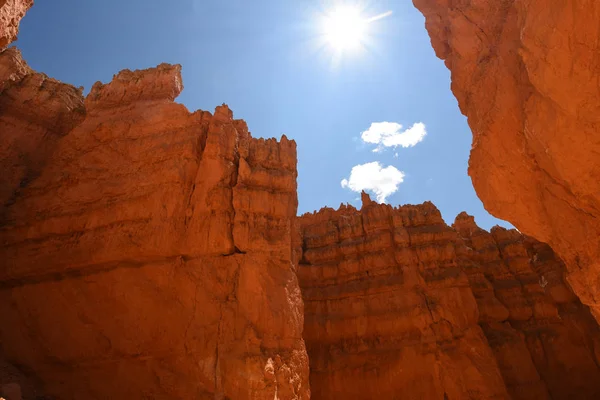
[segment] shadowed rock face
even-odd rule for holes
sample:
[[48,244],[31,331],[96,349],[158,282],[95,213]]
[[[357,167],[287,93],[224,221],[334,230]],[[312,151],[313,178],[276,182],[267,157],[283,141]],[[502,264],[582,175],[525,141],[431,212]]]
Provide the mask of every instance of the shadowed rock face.
[[0,0],[0,50],[4,49],[7,45],[16,40],[20,21],[24,16],[27,11],[33,4],[33,0]]
[[296,184],[296,145],[292,140],[253,139],[243,121],[234,119],[227,106],[217,107],[215,114],[199,111],[193,113],[172,101],[182,89],[179,65],[163,65],[144,71],[121,71],[108,85],[95,84],[85,101],[85,113],[70,108],[71,96],[53,99],[60,107],[51,109],[82,115],[72,129],[70,124],[56,125],[57,138],[53,151],[38,177],[20,187],[5,210],[0,235],[0,316],[0,341],[4,357],[42,378],[48,393],[62,399],[106,398],[117,399],[157,398],[308,399],[308,362],[302,338],[303,317],[301,296],[291,257],[291,236],[297,207]]
[[2,360],[0,363],[0,398],[8,400],[44,400],[49,399],[43,396],[43,394],[40,390],[41,383],[34,380],[24,374],[18,369]]
[[581,304],[562,279],[564,266],[548,247],[513,230],[495,228],[489,233],[478,228],[471,217],[461,213],[452,229],[444,223],[439,212],[431,203],[395,208],[368,200],[360,211],[345,205],[338,210],[326,209],[300,217],[296,250],[300,259],[298,273],[305,303],[305,338],[311,366],[311,388],[314,399],[347,398],[364,399],[379,398],[392,399],[403,393],[411,398],[446,399],[539,399],[598,398],[600,394],[600,371],[596,354],[600,347],[600,332],[588,308]]
[[497,227],[493,228],[490,233],[476,226],[472,217],[462,213],[457,218],[453,226],[464,245],[457,248],[458,263],[468,277],[479,308],[479,321],[497,360],[509,392],[513,399],[560,399],[579,398],[592,399],[600,397],[598,357],[600,353],[600,331],[588,307],[583,306],[564,281],[564,264],[554,254],[548,245],[539,242],[516,231]]
[[569,282],[582,301],[590,306],[595,314],[600,315],[600,128],[600,3],[594,0],[502,0],[496,1],[462,0],[413,0],[414,5],[423,12],[432,43],[437,55],[444,60],[452,75],[452,89],[473,132],[473,146],[469,163],[469,172],[478,195],[491,213],[511,222],[523,232],[551,245],[566,263]]

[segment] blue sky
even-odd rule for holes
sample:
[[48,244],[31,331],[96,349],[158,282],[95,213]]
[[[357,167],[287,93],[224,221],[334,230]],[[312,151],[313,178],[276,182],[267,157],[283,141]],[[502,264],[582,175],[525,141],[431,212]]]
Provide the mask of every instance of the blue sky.
[[[472,135],[450,90],[449,73],[431,48],[422,17],[409,1],[361,0],[366,17],[392,10],[392,15],[369,24],[369,39],[364,50],[345,53],[341,59],[333,60],[333,51],[323,44],[323,31],[319,16],[331,8],[331,2],[307,0],[221,1],[182,0],[175,2],[152,0],[111,0],[97,1],[63,0],[43,1],[39,0],[23,20],[17,44],[32,67],[53,77],[88,90],[95,81],[108,82],[118,70],[146,68],[165,62],[181,64],[185,89],[178,99],[191,110],[202,109],[212,111],[215,106],[225,102],[232,108],[235,117],[245,119],[254,137],[279,137],[284,133],[298,143],[298,179],[299,213],[348,202],[359,206],[357,195],[350,187],[377,185],[367,180],[372,179],[384,184],[388,203],[395,205],[432,200],[449,224],[461,210],[473,214],[481,227],[488,228],[498,223],[509,226],[487,214],[475,193],[467,173],[467,163]],[[365,142],[361,134],[380,121],[403,125],[399,133],[417,123],[425,124],[426,136],[412,147],[389,147]],[[364,173],[351,177],[352,167],[371,164]],[[392,134],[388,141],[403,142],[402,137]],[[386,170],[379,177],[375,162]],[[370,130],[371,141],[381,133]],[[400,179],[396,192],[388,194]]]

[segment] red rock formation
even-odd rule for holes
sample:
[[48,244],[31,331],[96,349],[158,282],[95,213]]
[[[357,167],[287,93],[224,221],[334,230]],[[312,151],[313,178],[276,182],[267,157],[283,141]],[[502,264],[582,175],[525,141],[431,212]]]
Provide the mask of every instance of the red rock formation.
[[[174,100],[182,89],[180,67],[166,64],[144,71],[122,71],[108,84],[96,83],[84,101],[81,91],[30,70],[16,49],[0,51],[0,168],[7,172],[0,177],[0,356],[42,380],[47,392],[61,399],[178,399],[309,399],[308,359],[302,337],[303,324],[311,360],[313,398],[540,399],[595,399],[600,397],[600,329],[563,279],[565,267],[548,246],[516,232],[495,227],[490,234],[478,228],[471,217],[462,213],[450,229],[432,204],[395,208],[375,204],[363,193],[363,210],[345,207],[296,218],[296,150],[294,141],[253,139],[243,121],[235,120],[227,106],[192,113]],[[600,67],[597,36],[600,6],[591,0],[558,2],[527,1],[413,0],[424,13],[436,52],[452,71],[454,91],[475,135],[469,172],[488,209],[557,248],[567,262],[570,282],[584,301],[596,308],[600,289],[597,271],[600,252],[598,140],[600,87],[594,85]],[[16,37],[18,23],[32,1],[0,0],[0,50]],[[2,361],[0,365],[0,394],[31,398],[38,393],[31,381]],[[296,271],[297,264],[305,302],[306,322]]]
[[510,394],[515,399],[567,399],[574,398],[591,399],[600,398],[598,356],[600,352],[600,331],[588,308],[582,305],[563,280],[564,266],[548,246],[512,230],[496,227],[489,233],[477,227],[472,217],[463,213],[457,217],[454,227],[465,244],[458,252],[459,263],[468,276],[480,310],[480,323],[493,350]]
[[325,209],[315,214],[306,214],[299,219],[303,252],[298,271],[305,304],[305,337],[311,365],[311,386],[314,399],[390,399],[399,397],[431,399],[462,399],[466,398],[505,399],[509,398],[496,362],[478,323],[477,305],[467,278],[456,262],[456,233],[444,223],[439,212],[431,203],[397,208],[371,203],[359,211],[346,205],[339,210]]
[[[58,143],[38,178],[24,181],[5,212],[5,223],[0,230],[0,284],[0,349],[9,361],[25,367],[45,381],[47,392],[61,399],[111,398],[116,399],[167,398],[193,399],[308,399],[308,362],[301,334],[303,324],[302,301],[291,257],[291,236],[296,210],[296,149],[294,141],[252,138],[243,120],[234,120],[227,106],[218,107],[213,115],[202,111],[192,112],[172,101],[182,89],[179,66],[163,65],[144,71],[122,71],[107,85],[96,83],[85,100],[86,116],[71,130],[73,112],[65,112],[68,124],[54,125]],[[72,110],[72,96],[57,96],[36,111],[54,121],[57,113],[46,115],[45,110]],[[17,116],[22,97],[2,95],[3,101],[13,104]]]
[[442,399],[491,398],[535,399],[598,398],[600,394],[600,371],[596,354],[600,349],[600,331],[587,308],[579,302],[562,280],[563,266],[548,247],[517,232],[496,228],[490,234],[478,228],[471,217],[459,215],[453,229],[444,223],[439,212],[431,203],[396,208],[367,201],[360,212],[350,206],[343,206],[337,211],[326,209],[299,217],[300,239],[296,241],[301,259],[298,272],[305,302],[305,337],[311,365],[311,387],[314,398],[392,399],[402,395],[412,398]]
[[469,169],[477,193],[491,213],[511,222],[523,232],[551,245],[567,265],[568,279],[576,294],[600,317],[600,139],[600,84],[600,2],[593,0],[566,0],[562,1],[530,0],[477,1],[473,0],[412,0],[423,13],[436,55],[444,60],[452,75],[452,88],[473,132],[473,141]]
[[20,21],[24,16],[27,11],[33,4],[33,0],[0,0],[0,50],[4,49],[7,45],[16,40]]
[[17,191],[38,175],[60,138],[83,120],[85,113],[81,91],[36,72],[32,71],[22,58],[20,52],[14,47],[0,53],[0,169],[5,172],[0,175],[0,207],[12,202]]

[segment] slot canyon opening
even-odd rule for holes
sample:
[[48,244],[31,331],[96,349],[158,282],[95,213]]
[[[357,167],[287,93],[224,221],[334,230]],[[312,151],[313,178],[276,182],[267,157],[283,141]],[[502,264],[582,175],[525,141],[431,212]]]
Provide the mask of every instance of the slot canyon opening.
[[598,183],[600,89],[588,83],[598,79],[600,6],[591,1],[560,3],[505,0],[491,4],[469,1],[416,0],[401,5],[383,1],[361,6],[233,2],[214,5],[192,0],[171,8],[137,0],[121,4],[40,3],[23,0],[7,0],[0,5],[0,47],[15,39],[19,19],[26,13],[16,46],[0,52],[0,148],[5,175],[1,182],[0,273],[0,357],[8,363],[0,375],[0,394],[9,400],[50,395],[59,398],[230,398],[235,399],[428,398],[598,398],[600,330],[597,323]]

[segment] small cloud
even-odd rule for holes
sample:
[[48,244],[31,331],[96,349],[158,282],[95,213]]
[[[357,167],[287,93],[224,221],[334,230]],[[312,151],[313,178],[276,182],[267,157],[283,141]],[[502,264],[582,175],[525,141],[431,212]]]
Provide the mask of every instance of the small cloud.
[[395,148],[399,146],[406,148],[414,146],[423,140],[427,134],[425,123],[419,122],[414,124],[409,128],[404,131],[401,124],[393,122],[373,122],[368,130],[361,133],[362,140],[366,143],[376,144],[379,146],[372,152],[379,152],[387,147],[391,147]]
[[367,164],[357,165],[352,168],[349,179],[343,179],[340,185],[344,188],[348,188],[353,191],[359,193],[364,190],[375,192],[378,203],[384,203],[387,197],[397,191],[399,184],[404,181],[405,173],[392,166],[384,167],[378,162],[372,162]]

